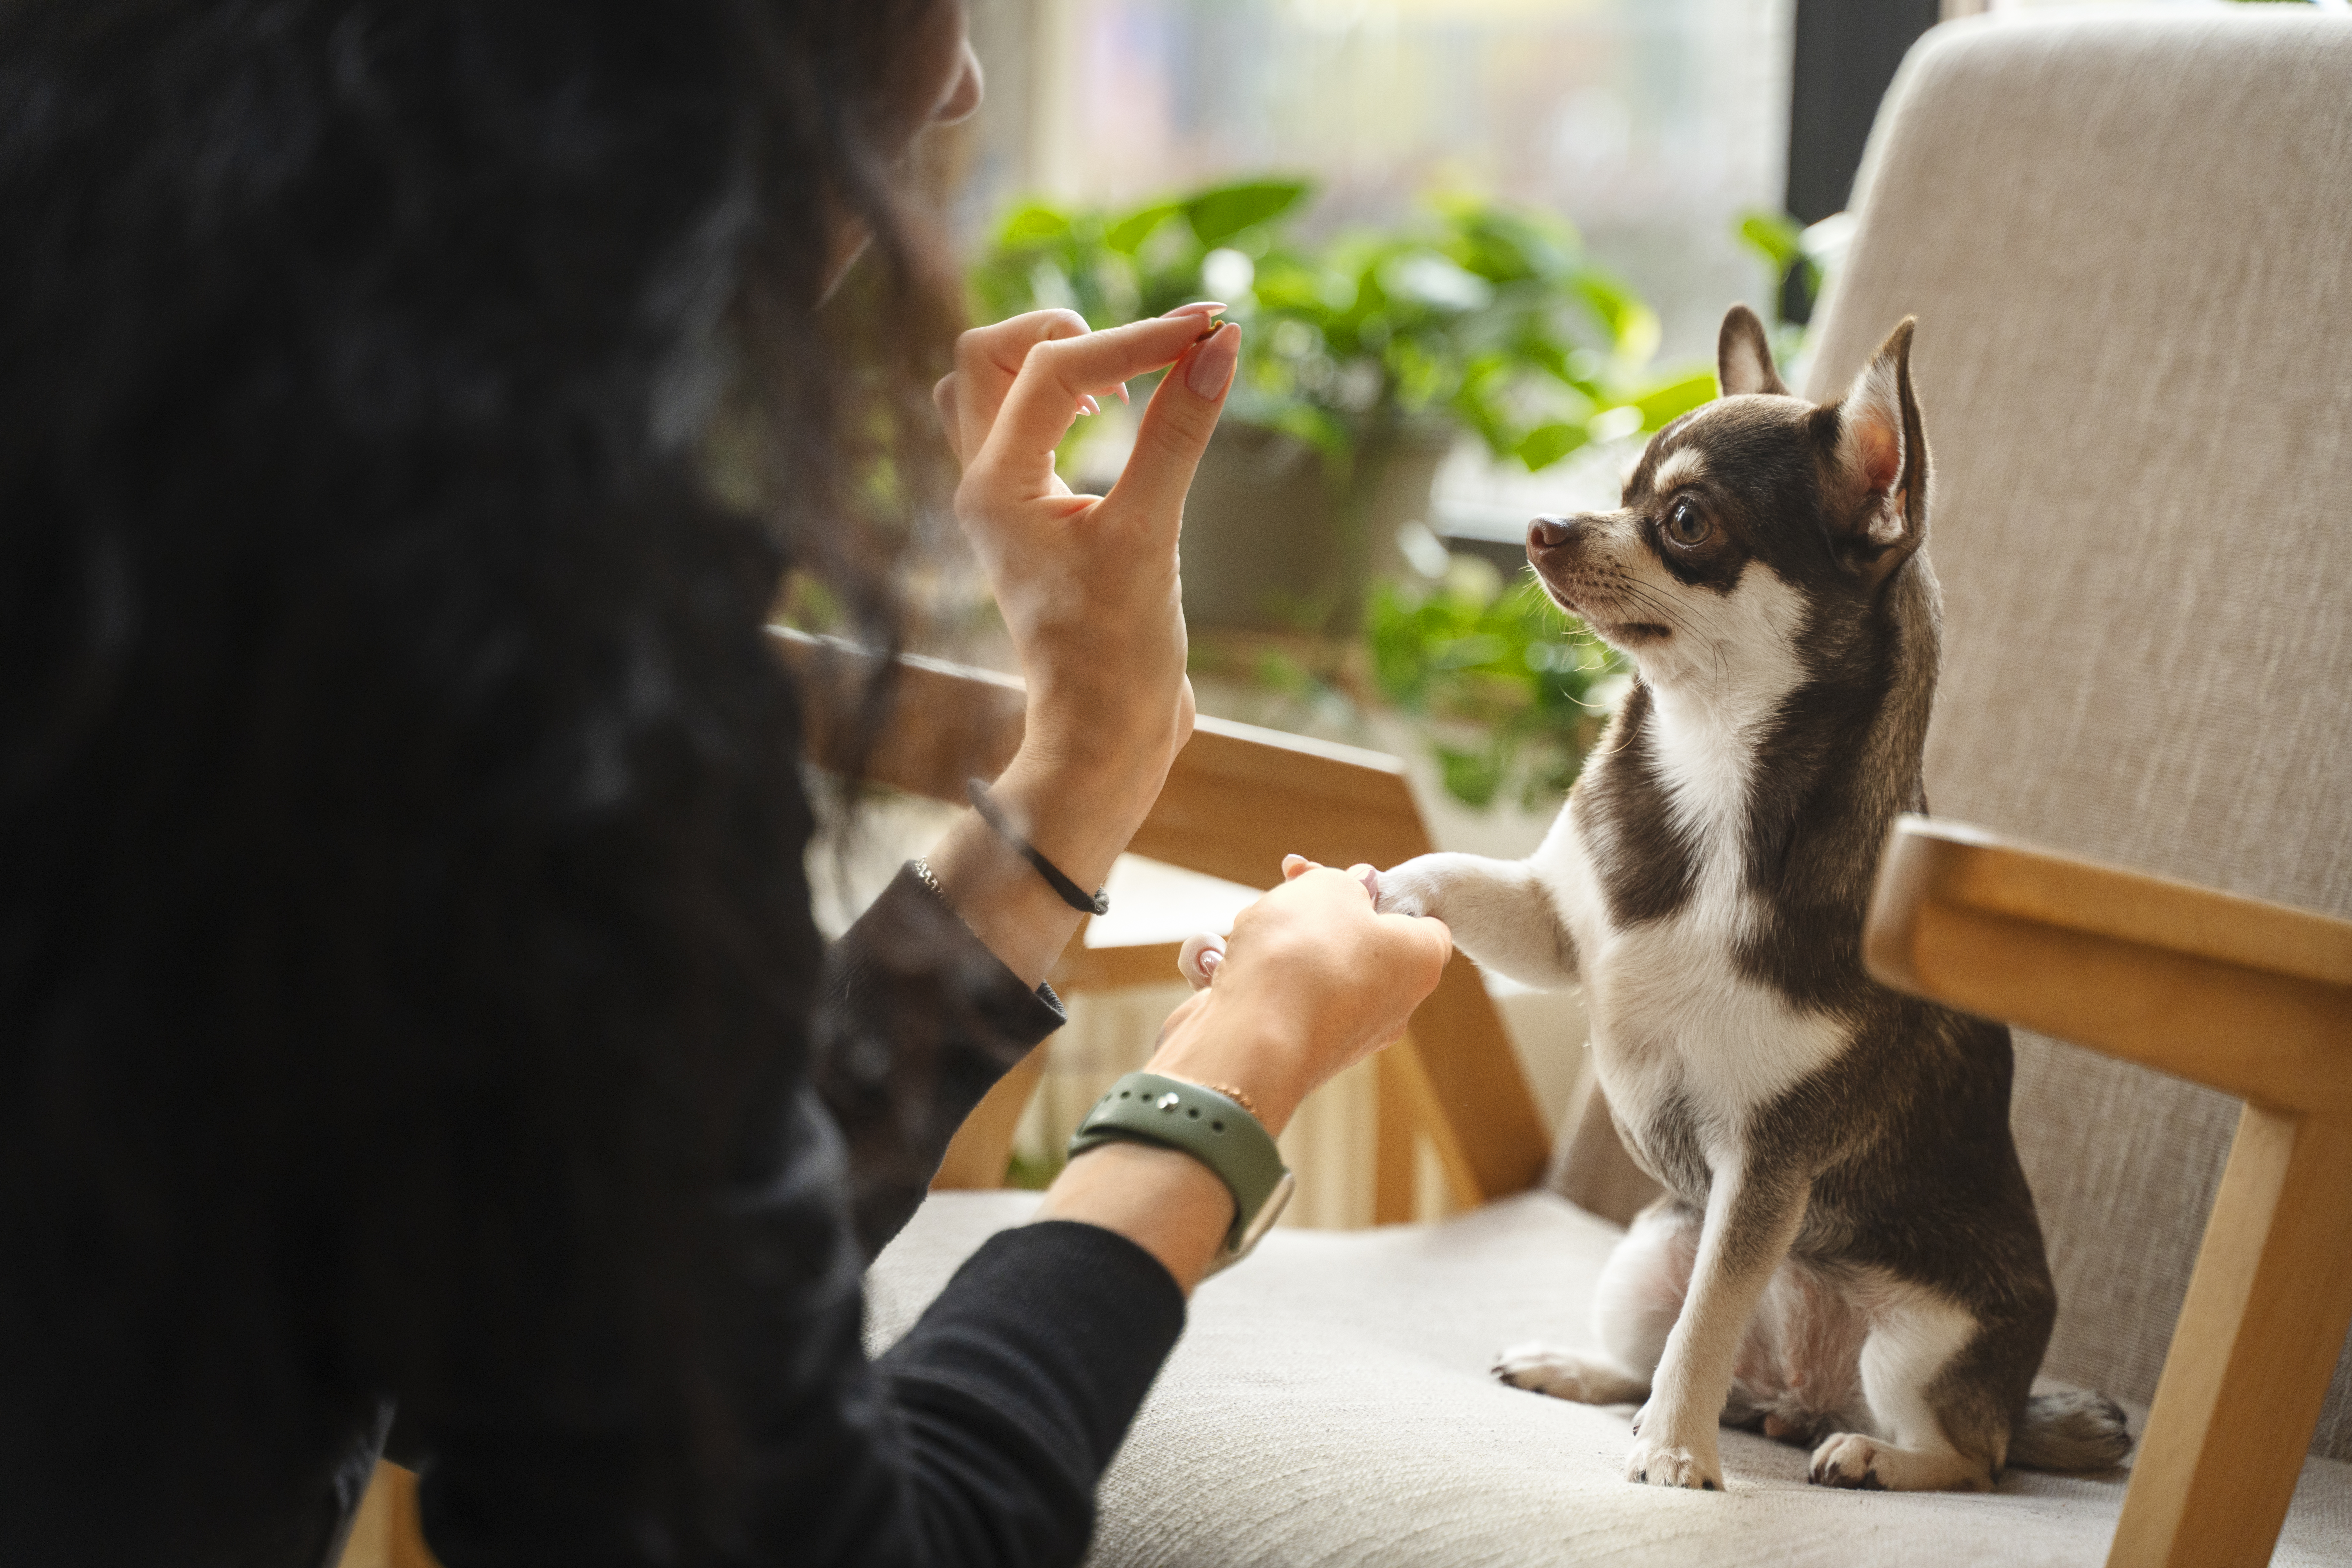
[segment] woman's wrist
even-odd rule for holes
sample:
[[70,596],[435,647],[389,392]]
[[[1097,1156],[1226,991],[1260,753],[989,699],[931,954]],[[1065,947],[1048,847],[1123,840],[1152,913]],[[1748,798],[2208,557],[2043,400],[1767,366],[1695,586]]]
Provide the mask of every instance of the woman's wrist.
[[[1045,745],[1026,744],[990,788],[991,800],[1012,829],[1087,893],[1099,888],[1151,806],[1165,770],[1129,766],[1123,773],[1075,763]],[[1015,847],[975,813],[962,817],[928,856],[940,890],[979,937],[1023,982],[1034,985],[1046,977],[1076,928],[1078,915]]]
[[992,797],[1016,830],[1070,879],[1090,891],[1102,885],[1113,863],[1139,830],[1158,797],[1172,757],[1164,752],[1157,757],[1072,747],[1042,736],[1027,741],[990,789]]
[[1187,1294],[1195,1287],[1223,1244],[1234,1222],[1234,1200],[1220,1177],[1196,1158],[1181,1151],[1137,1142],[1115,1142],[1097,1147],[1071,1161],[1050,1189],[1035,1218],[1094,1224],[1119,1234],[1153,1254]]
[[1172,1022],[1147,1066],[1147,1070],[1229,1093],[1235,1089],[1267,1134],[1279,1138],[1316,1084],[1301,1079],[1297,1065],[1312,1058],[1296,1026],[1271,1016],[1265,1010],[1219,998],[1213,991],[1202,994],[1196,1008]]

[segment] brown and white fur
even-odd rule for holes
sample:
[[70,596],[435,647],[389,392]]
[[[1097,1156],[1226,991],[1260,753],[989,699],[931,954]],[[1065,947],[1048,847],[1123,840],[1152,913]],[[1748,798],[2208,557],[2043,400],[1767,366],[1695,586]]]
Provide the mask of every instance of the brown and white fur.
[[2010,1134],[2011,1044],[2007,1029],[1885,990],[1863,972],[1859,937],[1876,859],[1895,814],[1925,809],[1920,761],[1937,668],[1940,600],[1925,552],[1930,458],[1909,371],[1912,322],[1896,328],[1843,400],[1819,406],[1788,394],[1754,315],[1735,306],[1720,336],[1722,398],[1667,426],[1651,441],[1613,512],[1536,520],[1528,555],[1551,597],[1636,661],[1636,682],[1543,846],[1524,862],[1439,853],[1380,874],[1381,908],[1441,916],[1477,963],[1533,986],[1582,985],[1600,1081],[1628,1149],[1668,1190],[1622,1241],[1597,1286],[1597,1352],[1526,1345],[1505,1352],[1496,1373],[1517,1386],[1594,1404],[1641,1401],[1628,1477],[1652,1485],[1719,1489],[1718,1420],[1813,1446],[1812,1480],[1845,1488],[1986,1489],[2010,1463],[2065,1469],[2108,1468],[2129,1447],[2119,1410],[2094,1396],[2029,1397],[2055,1310],[2035,1209]]

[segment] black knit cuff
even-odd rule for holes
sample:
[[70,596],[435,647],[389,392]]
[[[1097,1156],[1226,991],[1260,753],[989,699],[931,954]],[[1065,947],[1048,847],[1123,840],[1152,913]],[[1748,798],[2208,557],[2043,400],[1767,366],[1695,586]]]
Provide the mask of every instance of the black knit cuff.
[[825,1003],[819,1016],[813,1081],[849,1143],[854,1219],[868,1259],[895,1234],[920,1201],[955,1131],[1003,1073],[1067,1020],[1049,987],[1026,987],[909,868],[902,871],[828,955]]
[[879,1363],[908,1405],[948,1397],[960,1406],[980,1404],[1029,1416],[1019,1423],[1034,1436],[1053,1434],[1056,1462],[1091,1479],[1107,1468],[1185,1323],[1186,1302],[1175,1280],[1151,1253],[1115,1232],[1082,1222],[1045,1221],[1012,1228],[991,1238],[967,1261],[915,1327]]

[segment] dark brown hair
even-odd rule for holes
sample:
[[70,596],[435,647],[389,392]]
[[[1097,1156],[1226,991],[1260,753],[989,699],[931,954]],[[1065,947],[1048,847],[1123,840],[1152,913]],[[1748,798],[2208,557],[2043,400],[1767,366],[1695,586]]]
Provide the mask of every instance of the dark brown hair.
[[[185,1552],[316,1480],[294,1462],[399,1390],[404,1413],[564,1394],[590,1369],[641,1420],[646,1485],[681,1507],[730,1437],[728,1393],[703,1374],[714,1324],[696,1289],[712,1192],[760,1160],[804,1074],[819,944],[809,921],[797,709],[763,626],[789,563],[824,574],[865,636],[892,638],[887,543],[940,479],[925,395],[949,348],[953,293],[901,176],[904,144],[955,0],[0,0],[0,1408],[57,1415],[0,1423],[5,1495],[142,1477],[142,1512],[184,1521]],[[875,236],[856,287],[820,310],[845,218]],[[579,1301],[613,1303],[619,1339],[571,1315]],[[111,1515],[81,1521],[77,1551],[101,1558]]]

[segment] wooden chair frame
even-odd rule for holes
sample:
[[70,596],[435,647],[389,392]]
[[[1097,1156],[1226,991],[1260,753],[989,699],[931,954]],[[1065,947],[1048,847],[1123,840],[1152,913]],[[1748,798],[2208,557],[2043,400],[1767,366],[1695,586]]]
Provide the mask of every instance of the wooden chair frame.
[[1864,939],[1866,965],[1884,984],[2221,1089],[2246,1101],[2163,1372],[2108,1560],[2111,1568],[2254,1568],[2271,1559],[2352,1313],[2352,922],[2002,841],[1977,830],[1909,816],[1898,821],[1881,865]]

